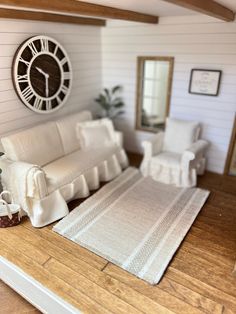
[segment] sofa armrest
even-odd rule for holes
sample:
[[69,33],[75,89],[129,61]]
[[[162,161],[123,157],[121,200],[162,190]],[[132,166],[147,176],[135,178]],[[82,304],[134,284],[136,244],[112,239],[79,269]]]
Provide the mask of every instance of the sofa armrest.
[[192,161],[198,162],[204,155],[207,148],[208,148],[209,144],[207,141],[203,140],[198,140],[186,150],[184,152],[181,159],[181,168],[187,170],[185,169],[189,169],[190,163]]
[[144,150],[144,158],[147,159],[151,158],[151,157],[156,155],[160,153],[162,150],[164,134],[164,132],[160,132],[156,134],[153,137],[148,140],[142,142],[142,146]]
[[38,198],[41,199],[47,196],[48,195],[48,191],[46,179],[45,174],[42,170],[37,170],[34,174],[34,176],[33,177],[37,192],[38,192]]
[[123,147],[123,133],[119,131],[114,131],[114,138],[115,142],[119,147]]
[[[41,169],[37,169],[36,171],[34,168],[34,171],[29,171],[28,176],[28,181],[33,180],[34,188],[31,192],[29,188],[29,195],[27,196],[34,197],[39,198],[39,199],[43,198],[48,195],[48,191],[47,186],[45,174]],[[2,170],[1,178],[4,188],[7,189],[11,190],[9,178],[10,176],[10,166],[14,164],[15,165],[19,164],[19,166],[21,162],[18,162],[12,161],[8,159],[4,156],[4,157],[0,158],[0,167]],[[27,182],[28,185],[30,185],[30,182]]]

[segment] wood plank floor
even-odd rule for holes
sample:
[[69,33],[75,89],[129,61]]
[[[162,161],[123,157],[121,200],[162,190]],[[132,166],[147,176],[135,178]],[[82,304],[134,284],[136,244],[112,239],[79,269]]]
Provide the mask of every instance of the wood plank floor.
[[[98,256],[53,232],[52,225],[41,229],[34,229],[26,218],[20,226],[0,230],[0,254],[21,268],[30,275],[76,307],[86,313],[161,313],[215,313],[236,313],[236,277],[233,273],[236,257],[236,177],[230,177],[208,173],[199,179],[199,186],[211,190],[209,198],[170,264],[159,285],[152,286],[128,273]],[[0,306],[0,313],[38,313],[32,306],[22,299],[9,288],[0,283],[0,299],[4,307]],[[138,166],[141,158],[133,153],[130,157],[132,165]],[[78,201],[72,201],[69,206],[72,208],[78,205]],[[13,244],[16,249],[12,250]]]

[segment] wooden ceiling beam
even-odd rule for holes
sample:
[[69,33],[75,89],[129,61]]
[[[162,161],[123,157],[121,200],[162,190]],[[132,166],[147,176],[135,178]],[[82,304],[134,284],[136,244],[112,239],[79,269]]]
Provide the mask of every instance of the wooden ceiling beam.
[[56,12],[83,15],[114,19],[118,19],[132,21],[147,23],[158,23],[158,17],[152,15],[140,13],[133,11],[120,9],[107,6],[100,5],[84,2],[73,0],[20,0],[22,1],[14,0],[0,0],[0,5],[19,7],[26,9],[36,9],[42,11],[47,10],[45,11]]
[[181,6],[185,8],[189,9],[208,15],[228,22],[233,21],[234,21],[235,15],[233,11],[226,7],[212,0],[164,0],[164,1]]
[[43,12],[11,9],[0,8],[0,18],[19,19],[30,20],[34,20],[52,22],[67,23],[83,25],[100,26],[104,26],[106,25],[106,21],[102,19],[89,18],[73,16],[67,15],[55,14]]

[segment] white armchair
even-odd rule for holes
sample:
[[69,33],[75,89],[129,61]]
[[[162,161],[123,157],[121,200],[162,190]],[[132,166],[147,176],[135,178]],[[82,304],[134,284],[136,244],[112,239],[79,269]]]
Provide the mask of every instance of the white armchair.
[[181,187],[189,187],[196,186],[197,180],[197,175],[204,174],[206,160],[205,157],[205,152],[209,144],[204,140],[199,140],[200,128],[199,123],[167,118],[166,125],[166,132],[160,132],[155,135],[149,140],[142,143],[144,151],[144,157],[140,169],[144,176],[151,176],[154,180],[168,184],[174,184]]

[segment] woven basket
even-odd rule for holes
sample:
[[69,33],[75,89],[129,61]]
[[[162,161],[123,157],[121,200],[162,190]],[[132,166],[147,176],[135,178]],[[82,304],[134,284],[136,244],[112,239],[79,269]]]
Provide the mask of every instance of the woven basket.
[[0,195],[0,228],[2,228],[11,227],[19,224],[21,220],[21,210],[20,205],[16,204],[9,204],[4,200],[2,198],[3,195],[6,194],[11,195],[10,192],[6,191],[3,191]]

